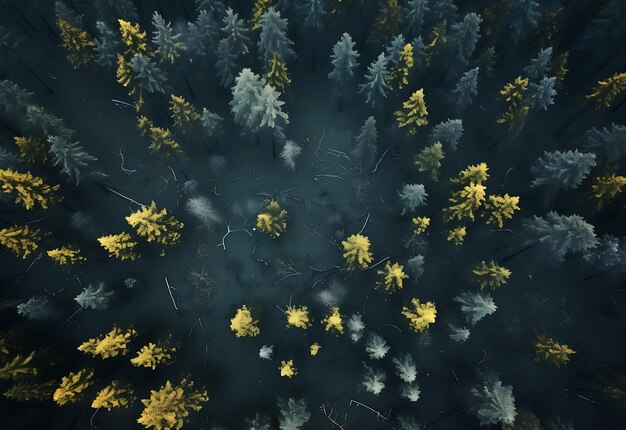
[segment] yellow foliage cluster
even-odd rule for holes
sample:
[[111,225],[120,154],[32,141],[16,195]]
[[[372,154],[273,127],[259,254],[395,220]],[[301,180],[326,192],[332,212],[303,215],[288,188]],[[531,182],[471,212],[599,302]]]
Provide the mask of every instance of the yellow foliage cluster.
[[424,332],[429,326],[435,322],[437,313],[435,305],[431,302],[421,303],[416,297],[411,300],[412,307],[403,306],[402,315],[406,317],[409,323],[409,327],[416,332]]
[[591,94],[587,95],[586,99],[595,103],[598,108],[604,107],[608,108],[612,106],[614,100],[618,95],[626,90],[626,72],[620,72],[622,73],[617,73],[603,81],[598,81]]
[[470,183],[481,184],[481,185],[487,180],[489,176],[488,171],[489,169],[486,163],[480,163],[476,165],[471,165],[466,168],[459,173],[456,178],[452,178],[450,182],[461,185],[469,185]]
[[231,331],[235,332],[236,337],[247,337],[245,336],[253,337],[257,336],[260,332],[258,325],[258,320],[255,320],[246,305],[244,305],[238,309],[234,317],[230,320],[231,322],[230,327]]
[[359,267],[363,269],[367,268],[372,261],[373,257],[373,253],[370,250],[370,243],[369,238],[360,234],[350,235],[345,241],[342,241],[343,251],[343,257],[346,261],[348,270],[354,270]]
[[402,108],[394,113],[399,127],[408,127],[408,134],[413,135],[417,133],[418,127],[423,126],[428,124],[428,112],[424,97],[424,89],[419,89],[411,94],[408,100],[403,103]]
[[148,242],[155,242],[164,245],[171,245],[175,244],[179,241],[181,236],[179,232],[185,225],[171,216],[167,217],[167,209],[158,210],[154,201],[152,201],[150,206],[143,206],[138,210],[125,218],[131,227],[135,228],[139,236],[145,237]]
[[109,411],[115,408],[128,408],[135,400],[134,392],[130,386],[123,386],[118,381],[114,381],[99,392],[98,393],[90,406],[94,409],[105,409]]
[[404,47],[400,54],[400,57],[397,64],[396,64],[390,69],[389,74],[388,83],[391,88],[401,89],[408,84],[408,79],[410,71],[414,64],[413,47],[411,43],[407,43]]
[[142,115],[138,118],[137,125],[139,132],[143,135],[147,135],[150,137],[151,143],[148,148],[153,153],[157,153],[167,160],[173,158],[177,153],[182,152],[180,145],[175,141],[170,130],[155,126],[153,122],[147,117]]
[[49,185],[45,184],[42,178],[34,176],[29,172],[23,173],[18,172],[11,169],[0,169],[0,181],[4,193],[9,194],[15,194],[15,202],[20,204],[29,211],[34,208],[35,204],[39,204],[43,209],[47,209],[50,204],[60,201],[61,197],[56,194],[59,189],[59,185]]
[[385,0],[374,21],[374,28],[371,35],[372,40],[386,45],[391,41],[393,37],[400,33],[400,26],[402,18],[402,9],[397,0]]
[[181,96],[176,96],[172,94],[170,96],[170,106],[169,108],[174,125],[184,131],[188,125],[200,119],[200,115],[192,105]]
[[173,355],[176,351],[175,347],[164,346],[153,343],[149,343],[145,345],[137,352],[137,356],[131,359],[130,362],[137,367],[145,367],[154,370],[156,369],[157,365],[164,364],[170,364],[174,359]]
[[251,26],[253,30],[261,29],[262,25],[261,19],[263,15],[269,11],[272,6],[272,0],[256,0],[253,8],[251,22]]
[[266,207],[264,212],[257,215],[257,221],[256,226],[259,230],[264,232],[275,238],[279,237],[286,229],[287,225],[286,218],[287,220],[287,211],[283,210],[276,201],[272,200]]
[[110,257],[115,257],[121,260],[135,260],[140,256],[134,249],[138,242],[133,241],[131,237],[128,233],[121,233],[119,234],[103,236],[97,239],[101,246],[108,251]]
[[497,124],[508,124],[511,129],[520,126],[527,115],[529,110],[528,106],[523,103],[528,89],[529,79],[518,76],[514,81],[506,84],[500,92],[501,96],[507,103],[507,110],[501,117],[497,119]]
[[147,35],[145,31],[142,32],[139,24],[133,24],[127,21],[118,18],[119,29],[122,42],[127,48],[124,54],[131,54],[142,53],[150,56],[151,54],[147,46]]
[[33,376],[38,374],[38,369],[32,365],[32,361],[36,353],[32,352],[28,356],[18,355],[7,361],[0,369],[0,380],[17,379],[24,377]]
[[321,346],[317,341],[310,346],[310,355],[312,356],[316,356],[321,348]]
[[45,163],[50,160],[47,148],[44,144],[41,139],[32,137],[16,136],[14,138],[14,142],[18,149],[22,158],[29,163]]
[[56,263],[60,265],[70,265],[82,262],[87,259],[81,255],[79,249],[71,247],[61,247],[46,251],[48,256]]
[[95,383],[93,382],[94,372],[83,369],[76,373],[71,372],[66,376],[63,377],[60,384],[53,394],[53,399],[57,404],[61,406],[78,402],[84,393],[84,391]]
[[155,430],[179,430],[183,427],[184,421],[189,415],[191,411],[200,411],[202,408],[202,404],[208,401],[208,396],[206,390],[202,389],[198,390],[193,387],[193,382],[183,379],[179,385],[175,387],[169,380],[158,390],[151,390],[149,399],[141,399],[144,408],[137,422],[147,428],[152,428]]
[[445,157],[441,142],[435,142],[434,144],[424,148],[417,154],[414,163],[419,172],[427,172],[431,175],[432,179],[436,181],[438,180],[439,170],[441,167],[441,162]]
[[303,306],[297,307],[293,306],[289,306],[285,312],[285,314],[287,317],[287,322],[288,326],[292,326],[297,328],[308,329],[311,325],[309,314],[307,306]]
[[94,50],[95,42],[90,39],[86,31],[75,25],[65,20],[59,19],[57,21],[57,25],[59,29],[62,42],[62,46],[66,49],[68,60],[75,70],[76,69],[92,61],[95,56]]
[[430,221],[431,221],[429,217],[415,217],[411,220],[414,226],[414,235],[418,235],[424,233],[429,225],[430,225]]
[[486,288],[490,289],[494,289],[506,284],[512,273],[509,269],[499,265],[493,261],[487,262],[483,261],[471,270],[472,275],[475,277],[475,281],[479,286],[481,290]]
[[447,21],[448,20],[444,19],[435,24],[431,32],[431,38],[429,43],[425,47],[429,55],[429,59],[433,56],[436,51],[448,42],[447,35]]
[[27,225],[22,226],[14,226],[6,228],[0,230],[0,244],[14,252],[19,257],[24,259],[33,252],[38,249],[38,241],[42,238],[42,233],[40,229],[32,229]]
[[486,187],[480,184],[476,184],[472,182],[461,190],[448,199],[453,204],[446,209],[447,216],[448,220],[452,220],[456,219],[460,221],[465,218],[469,218],[472,222],[475,218],[474,212],[480,207],[485,200],[486,192]]
[[132,339],[136,336],[136,331],[133,329],[128,329],[124,330],[116,327],[104,335],[90,339],[80,345],[77,349],[82,352],[91,355],[95,357],[99,356],[103,359],[124,355],[128,352],[128,345]]
[[273,87],[278,91],[283,91],[291,82],[287,72],[286,64],[280,54],[274,51],[272,55],[268,62],[268,71],[265,76],[267,83]]
[[376,283],[377,287],[383,286],[386,292],[391,292],[403,288],[403,280],[408,278],[408,276],[404,271],[404,267],[396,263],[391,264],[388,260],[383,270],[377,270],[376,274],[382,277]]
[[520,210],[519,203],[519,196],[510,196],[506,193],[504,196],[496,195],[489,195],[484,208],[490,213],[486,222],[487,224],[496,223],[500,229],[503,227],[505,219],[511,219],[515,211]]
[[331,307],[327,315],[321,322],[325,327],[325,331],[333,331],[338,334],[344,334],[343,318],[340,312],[339,307]]
[[552,66],[554,71],[554,75],[558,78],[556,80],[557,88],[561,87],[567,74],[570,71],[567,67],[569,60],[569,51],[565,51],[554,59]]
[[280,376],[283,377],[291,378],[297,374],[299,372],[297,370],[292,359],[286,361],[282,360],[279,368],[280,372]]
[[626,184],[626,177],[613,175],[595,177],[593,181],[592,188],[593,195],[598,199],[598,206],[601,207],[607,200],[611,200],[621,193],[623,188]]
[[562,344],[549,337],[542,335],[536,337],[535,346],[535,352],[536,354],[535,361],[550,361],[558,367],[562,364],[567,364],[569,360],[569,356],[576,353],[566,344]]
[[138,88],[130,61],[127,61],[125,57],[121,54],[117,54],[117,63],[116,76],[118,83],[122,85],[124,88],[128,88],[128,94],[131,95],[135,94],[137,92]]
[[462,245],[466,236],[467,232],[466,227],[464,226],[459,226],[449,230],[447,238],[448,241],[453,243],[454,245],[458,246]]

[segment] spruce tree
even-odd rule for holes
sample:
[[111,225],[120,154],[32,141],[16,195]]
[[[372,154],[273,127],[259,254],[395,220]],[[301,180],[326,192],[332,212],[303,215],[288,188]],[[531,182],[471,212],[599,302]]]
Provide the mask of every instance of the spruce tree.
[[358,61],[359,53],[354,49],[355,45],[351,37],[348,33],[344,33],[339,41],[334,45],[331,60],[333,69],[328,76],[338,90],[340,102],[340,106],[347,89],[354,80],[354,71],[359,65]]
[[573,151],[570,150],[565,152],[558,151],[546,152],[531,166],[531,172],[535,177],[532,182],[532,187],[547,186],[553,190],[566,189],[572,189],[578,187],[582,181],[589,173],[592,167],[596,165],[595,160],[595,154],[591,153],[582,153],[577,150]]
[[366,81],[365,83],[360,85],[359,93],[366,95],[366,101],[372,108],[376,107],[376,102],[380,106],[382,102],[387,96],[388,84],[387,86],[388,74],[387,66],[388,60],[384,53],[381,53],[375,61],[368,67],[368,71],[365,77]]
[[288,24],[287,19],[281,17],[280,13],[272,8],[262,16],[261,21],[262,27],[258,43],[258,50],[261,61],[267,63],[275,51],[284,59],[297,56],[292,48],[293,42],[287,36],[287,30]]
[[376,119],[371,115],[364,123],[355,139],[356,144],[354,148],[351,152],[351,154],[356,164],[357,162],[362,168],[371,166],[375,160],[377,152],[377,141],[378,135],[376,127]]
[[558,92],[554,89],[556,82],[556,77],[544,77],[538,84],[530,83],[526,98],[526,102],[531,109],[540,110],[538,109],[547,110],[548,106],[554,104],[554,98]]
[[412,35],[419,36],[422,32],[428,14],[430,10],[429,5],[428,7],[429,0],[409,0],[404,9],[405,27],[407,35]]
[[152,41],[158,46],[157,53],[161,58],[161,61],[168,61],[173,64],[174,62],[186,48],[184,44],[180,41],[181,35],[173,33],[170,23],[166,22],[160,14],[155,11],[152,17],[152,23],[156,30],[153,33],[153,37]]
[[473,99],[478,94],[477,87],[478,82],[479,66],[464,73],[458,82],[453,92],[455,96],[458,107],[462,110],[472,103]]
[[468,61],[474,52],[480,36],[479,32],[482,19],[477,13],[468,13],[461,22],[452,25],[451,28],[450,41],[456,50],[457,60],[464,63]]

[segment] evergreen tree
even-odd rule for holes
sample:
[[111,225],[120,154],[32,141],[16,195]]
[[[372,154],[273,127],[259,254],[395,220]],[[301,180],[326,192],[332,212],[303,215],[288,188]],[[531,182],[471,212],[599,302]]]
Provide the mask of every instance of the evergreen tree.
[[463,62],[467,62],[474,52],[475,48],[480,36],[479,32],[482,19],[477,13],[468,13],[461,22],[451,25],[450,43],[457,49],[457,59]]
[[428,124],[428,112],[424,97],[424,92],[422,88],[412,93],[408,100],[403,103],[402,108],[394,113],[399,127],[408,127],[407,134],[412,135],[417,134],[418,127],[423,126]]
[[456,85],[455,89],[453,91],[457,98],[457,104],[460,109],[463,109],[473,102],[475,95],[476,97],[478,92],[477,90],[479,66],[464,73]]
[[548,213],[545,218],[536,216],[524,222],[524,227],[528,235],[526,243],[538,243],[549,250],[558,261],[562,262],[567,254],[579,252],[587,252],[588,250],[597,246],[598,241],[594,232],[594,226],[586,222],[583,218],[578,215],[564,216],[552,211]]
[[384,53],[381,53],[375,61],[368,67],[368,71],[365,77],[366,81],[365,83],[360,85],[359,93],[366,95],[366,102],[371,105],[372,108],[376,107],[376,102],[380,105],[383,98],[384,100],[387,96],[386,90],[388,90],[387,79],[388,81],[388,72],[387,68],[388,60]]
[[545,186],[549,186],[555,190],[562,189],[572,189],[578,187],[582,181],[589,173],[592,167],[596,165],[595,160],[595,154],[591,153],[582,153],[577,150],[571,151],[564,152],[558,151],[548,152],[544,152],[543,157],[538,158],[536,162],[531,166],[531,172],[535,177],[532,182],[532,187]]
[[235,80],[235,84],[232,88],[233,98],[230,103],[232,113],[236,124],[242,127],[242,131],[249,132],[254,132],[258,128],[256,124],[256,115],[261,103],[261,93],[265,85],[265,81],[248,68],[244,68]]
[[433,127],[433,129],[430,134],[429,139],[430,143],[440,142],[443,144],[448,146],[452,151],[456,151],[459,141],[463,134],[463,127],[461,118],[453,120],[449,119],[440,123]]
[[95,46],[94,48],[97,54],[96,62],[103,66],[112,66],[116,61],[117,52],[120,50],[120,44],[118,34],[110,28],[107,24],[102,21],[96,21],[96,28],[99,36],[95,40]]
[[426,18],[430,10],[429,5],[428,7],[429,0],[409,0],[404,10],[406,34],[419,36],[422,32]]
[[383,0],[382,4],[376,17],[373,25],[373,29],[370,35],[370,40],[384,45],[388,44],[400,31],[400,26],[402,22],[402,11],[397,0]]
[[586,148],[594,153],[605,162],[616,162],[626,155],[626,126],[616,124],[612,123],[609,128],[605,127],[601,129],[592,128],[585,133],[583,138]]
[[296,400],[290,397],[286,402],[284,399],[278,398],[279,416],[279,430],[300,430],[310,419],[311,415],[308,409],[307,404],[305,399]]
[[583,255],[584,259],[590,263],[595,267],[606,269],[616,269],[622,271],[626,269],[626,238],[618,238],[609,234],[605,234],[600,238],[596,247],[587,249]]
[[262,29],[259,37],[258,46],[259,56],[264,63],[268,62],[275,51],[283,58],[286,59],[297,56],[292,48],[293,42],[287,36],[287,28],[288,24],[287,19],[281,17],[280,13],[272,8],[262,16],[261,21]]
[[482,426],[489,426],[494,424],[501,425],[504,427],[513,425],[515,421],[517,413],[512,388],[502,384],[502,382],[489,374],[481,384],[471,389],[470,405],[472,412],[477,416]]
[[360,162],[362,167],[368,167],[372,165],[375,160],[377,152],[377,145],[376,145],[378,136],[376,126],[376,119],[371,115],[364,123],[360,130],[359,134],[356,137],[356,144],[351,154],[355,161]]
[[355,45],[351,37],[348,33],[343,33],[341,39],[334,45],[331,60],[334,69],[328,75],[338,90],[341,104],[343,97],[354,78],[354,70],[359,65],[358,61],[359,53],[354,49]]
[[199,12],[195,22],[189,22],[187,25],[187,31],[185,44],[189,52],[201,58],[205,57],[209,54],[215,52],[219,38],[219,21],[215,20],[214,15],[204,9]]
[[161,57],[161,61],[167,60],[173,64],[174,62],[186,48],[184,44],[180,41],[181,35],[173,33],[170,23],[167,23],[159,13],[155,11],[152,17],[152,23],[156,30],[153,33],[153,37],[152,41],[158,46],[157,53]]
[[621,0],[610,0],[604,3],[604,8],[597,14],[587,26],[581,38],[580,48],[585,49],[589,52],[596,55],[601,55],[606,54],[607,50],[616,47],[624,46],[626,43],[626,30],[623,25],[626,20],[626,4]]
[[494,313],[497,309],[497,307],[493,301],[492,297],[488,294],[480,292],[463,292],[454,298],[454,301],[458,302],[461,306],[461,310],[465,315],[469,324],[474,325],[486,316]]
[[226,12],[226,8],[224,4],[221,0],[195,0],[196,8],[197,11],[206,11],[217,20],[221,19],[221,18]]
[[406,44],[403,34],[398,34],[400,35],[395,36],[387,47],[386,52],[387,59],[389,64],[394,65],[398,64],[400,60],[403,49]]
[[69,178],[74,180],[77,185],[85,174],[90,176],[95,174],[93,170],[92,163],[98,160],[97,158],[87,153],[82,145],[78,142],[73,142],[57,136],[49,136],[48,139],[50,146],[49,150],[55,160],[55,165],[60,165],[62,173],[66,174]]
[[309,30],[313,31],[314,36],[323,29],[323,18],[326,13],[324,6],[324,0],[304,0],[302,6],[302,10],[304,17],[304,27]]
[[33,296],[26,302],[18,304],[16,308],[17,310],[17,314],[30,320],[40,320],[38,321],[47,320],[53,318],[57,313],[50,298],[44,295],[40,295],[38,296]]
[[209,137],[214,137],[222,133],[222,126],[223,118],[219,115],[215,113],[210,111],[206,108],[204,108],[200,119],[202,125],[206,132]]
[[547,110],[548,106],[554,104],[554,98],[557,93],[554,87],[556,83],[556,77],[544,77],[538,84],[530,83],[528,92],[526,98],[526,102],[530,108],[538,110],[540,109]]
[[150,57],[142,53],[138,53],[132,56],[130,64],[132,70],[136,76],[139,88],[148,92],[149,93],[165,93],[166,77],[164,73]]
[[235,77],[240,68],[238,61],[238,56],[235,50],[235,45],[232,38],[225,38],[220,40],[216,53],[217,59],[215,64],[217,69],[217,75],[220,79],[220,85],[224,88],[229,88],[235,80]]
[[431,22],[436,23],[445,20],[449,22],[454,22],[457,18],[457,7],[453,0],[432,0],[430,5],[431,13],[430,11]]
[[538,26],[538,19],[540,15],[539,10],[539,3],[535,0],[512,0],[511,5],[511,11],[509,15],[513,18],[510,23],[510,27],[514,41],[518,43]]
[[248,30],[243,19],[240,19],[238,14],[233,12],[233,9],[229,7],[226,11],[222,22],[224,26],[221,29],[226,38],[230,40],[233,50],[233,52],[237,57],[242,54],[246,54],[249,52],[250,40],[249,36],[247,35]]
[[549,47],[539,51],[537,57],[532,59],[529,65],[523,69],[524,75],[532,79],[538,79],[546,77],[546,75],[551,68],[552,57],[553,47]]

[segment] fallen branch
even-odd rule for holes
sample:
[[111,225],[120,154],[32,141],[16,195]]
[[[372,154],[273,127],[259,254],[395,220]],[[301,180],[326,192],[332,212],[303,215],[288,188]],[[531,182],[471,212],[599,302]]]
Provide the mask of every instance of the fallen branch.
[[168,281],[167,277],[165,277],[165,283],[168,290],[168,292],[172,301],[174,309],[177,311],[178,311],[178,307],[174,298],[172,292],[173,287],[171,287]]
[[327,413],[325,407],[325,405],[322,405],[321,408],[322,412],[333,424],[339,428],[339,429],[344,430],[344,426],[341,425],[331,417],[331,415],[333,411],[333,409],[331,409],[331,411]]
[[389,256],[387,256],[385,257],[373,265],[365,269],[361,269],[364,271],[366,271],[372,269],[382,263],[389,259]]
[[365,229],[369,220],[370,216],[371,213],[368,213],[365,221],[361,229],[357,234],[361,234]]
[[381,418],[387,421],[388,421],[391,411],[391,409],[389,412],[386,417],[383,415],[378,411],[364,404],[354,400],[350,400],[350,405],[351,407],[353,403],[358,406],[366,408],[377,416],[377,418]]
[[219,246],[223,247],[224,250],[226,250],[225,240],[227,236],[231,233],[238,232],[242,231],[248,233],[251,237],[252,235],[252,233],[245,229],[237,229],[231,230],[230,226],[228,224],[226,233],[223,237],[222,240],[223,241],[215,246]]
[[391,145],[385,150],[381,157],[376,164],[374,170],[370,173],[372,174],[376,172],[380,163],[384,158],[387,153],[392,147],[394,145]]

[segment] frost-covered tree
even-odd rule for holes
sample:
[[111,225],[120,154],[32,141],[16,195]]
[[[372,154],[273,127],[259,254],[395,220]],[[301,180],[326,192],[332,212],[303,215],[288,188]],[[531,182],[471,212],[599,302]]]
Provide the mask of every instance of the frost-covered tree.
[[362,315],[357,313],[352,315],[348,320],[347,324],[348,330],[350,334],[351,340],[356,343],[362,338],[365,327],[365,325],[362,320]]
[[469,338],[470,334],[470,330],[465,327],[460,327],[453,324],[448,324],[449,332],[449,337],[453,340],[459,343],[463,343]]
[[297,56],[292,48],[293,42],[287,36],[287,30],[288,22],[286,18],[281,18],[281,13],[272,8],[262,16],[261,21],[262,27],[258,43],[258,50],[260,58],[263,63],[267,63],[275,51],[284,59]]
[[403,49],[406,44],[404,36],[401,34],[394,37],[386,48],[386,53],[388,64],[397,65],[400,60]]
[[89,284],[89,286],[83,289],[83,291],[77,295],[74,299],[82,309],[106,310],[110,306],[114,293],[106,288],[103,282],[99,282],[97,285]]
[[366,344],[365,349],[370,358],[375,360],[379,360],[385,357],[388,352],[390,348],[387,344],[385,340],[380,336],[372,333],[368,337]]
[[230,101],[231,110],[234,116],[235,123],[241,127],[243,132],[254,132],[257,127],[257,112],[261,103],[261,93],[265,84],[265,80],[258,75],[254,73],[248,68],[244,68],[239,74],[235,80],[235,84],[232,88],[233,99]]
[[471,389],[470,393],[471,395],[470,405],[472,412],[477,416],[482,426],[497,425],[509,426],[513,424],[517,415],[512,387],[501,384],[503,383],[495,377],[490,375],[480,384]]
[[562,261],[567,254],[579,252],[585,252],[596,246],[598,241],[594,232],[594,226],[588,223],[580,215],[574,215],[566,216],[552,211],[547,213],[545,218],[536,216],[524,222],[524,228],[528,235],[526,243],[538,243],[550,250],[557,260]]
[[114,32],[104,21],[96,21],[96,27],[98,35],[95,40],[95,45],[94,49],[97,54],[96,62],[103,66],[112,66],[116,61],[117,53],[120,49],[120,43],[118,33]]
[[449,147],[453,151],[457,150],[458,143],[463,134],[463,125],[461,119],[449,119],[434,126],[429,136],[429,142],[432,144],[436,142],[440,142]]
[[410,401],[412,402],[416,402],[420,399],[421,391],[418,384],[417,383],[413,383],[411,384],[405,384],[402,388],[401,392],[401,396],[406,398]]
[[226,38],[230,40],[236,54],[246,54],[249,52],[250,40],[248,34],[248,29],[243,19],[240,19],[238,14],[234,13],[233,9],[229,7],[225,12],[225,15],[223,19],[223,26],[221,29]]
[[457,17],[457,7],[453,0],[431,0],[429,4],[431,10],[429,15],[432,23],[437,23],[443,20],[447,20],[448,22],[452,22],[456,21]]
[[362,385],[365,387],[366,391],[375,395],[379,395],[385,387],[385,383],[386,375],[383,371],[373,369],[373,368],[365,364],[364,363],[365,371],[363,378]]
[[284,101],[280,100],[281,93],[277,91],[270,85],[266,83],[260,94],[260,102],[255,109],[258,116],[258,127],[272,130],[274,136],[282,136],[283,127],[289,123],[289,119],[288,114],[282,111],[282,106],[284,105]]
[[223,118],[218,114],[211,111],[204,107],[200,120],[203,128],[209,137],[214,137],[222,133],[222,126]]
[[226,8],[222,0],[195,0],[196,8],[197,11],[206,11],[217,19],[221,18],[225,13]]
[[365,77],[365,82],[359,86],[359,93],[366,95],[366,101],[372,108],[376,107],[376,102],[380,107],[381,101],[387,97],[386,92],[389,88],[387,84],[389,74],[387,69],[388,61],[385,53],[381,53],[368,67],[367,73]]
[[603,161],[611,163],[619,160],[626,155],[626,126],[612,123],[609,128],[605,127],[601,129],[592,128],[584,134],[585,148],[597,154]]
[[27,301],[16,306],[17,314],[31,320],[46,320],[52,318],[56,315],[56,312],[51,301],[48,296],[33,296]]
[[91,176],[95,174],[92,165],[98,159],[87,153],[83,146],[78,142],[72,142],[61,137],[57,136],[49,136],[48,141],[50,145],[49,150],[55,161],[55,165],[61,166],[61,172],[74,180],[77,185],[83,176],[87,175]]
[[429,63],[429,54],[421,36],[417,36],[412,43],[413,51],[414,67],[413,67],[415,71],[423,71]]
[[273,349],[274,345],[264,345],[260,348],[259,353],[259,357],[266,360],[271,360],[273,355]]
[[530,83],[527,95],[526,96],[526,102],[531,109],[540,110],[538,109],[547,110],[548,106],[554,104],[554,98],[557,93],[555,89],[556,77],[544,77],[537,83]]
[[326,13],[324,5],[325,1],[323,0],[304,0],[301,6],[301,12],[304,17],[304,27],[309,30],[313,31],[313,35],[321,31],[323,27],[323,18]]
[[280,155],[279,155],[285,165],[291,170],[295,170],[295,162],[296,158],[300,155],[302,150],[301,146],[297,144],[291,140],[287,140],[281,151]]
[[167,79],[164,73],[150,57],[141,53],[136,53],[131,60],[131,67],[137,78],[139,87],[149,93],[165,93],[165,88]]
[[219,22],[215,17],[215,15],[204,9],[202,9],[194,22],[187,23],[187,31],[185,41],[185,45],[190,53],[201,58],[206,56],[211,53],[215,52],[219,38]]
[[480,292],[463,292],[455,297],[454,301],[458,302],[461,306],[461,310],[465,315],[468,321],[471,325],[475,324],[486,316],[494,313],[497,309],[497,307],[489,294]]
[[406,27],[406,34],[419,36],[422,32],[426,18],[430,10],[429,5],[428,7],[429,0],[409,0],[404,9],[404,19]]
[[539,51],[537,57],[533,58],[528,66],[526,66],[523,70],[524,75],[532,79],[537,79],[544,78],[547,74],[551,67],[553,47],[549,47]]
[[217,77],[220,78],[220,84],[223,88],[227,88],[231,86],[235,80],[235,77],[240,70],[240,66],[238,62],[238,55],[235,49],[235,44],[231,38],[225,38],[220,40],[216,53],[217,60],[215,64],[217,72]]
[[511,17],[510,27],[514,41],[517,43],[519,42],[537,27],[540,15],[539,8],[539,3],[535,0],[512,0],[509,16]]
[[305,399],[296,400],[290,397],[287,401],[286,400],[278,398],[279,414],[279,418],[278,418],[280,430],[300,430],[310,419],[311,415],[308,409],[307,404]]
[[257,413],[253,419],[247,418],[246,421],[246,426],[247,430],[271,430],[271,423],[269,418],[265,415],[261,415]]
[[480,36],[480,25],[483,19],[477,14],[472,12],[465,15],[462,21],[451,26],[450,41],[451,45],[456,49],[457,59],[462,62],[467,62],[473,54]]
[[399,192],[399,195],[404,205],[403,213],[406,213],[406,211],[413,211],[418,207],[426,204],[426,199],[428,195],[423,184],[405,184]]
[[355,161],[360,163],[362,167],[369,167],[375,160],[377,152],[377,141],[378,135],[376,127],[376,119],[371,115],[364,123],[355,139],[356,144],[354,148],[351,152],[351,154]]
[[532,182],[532,187],[549,186],[554,189],[572,189],[578,187],[583,179],[588,175],[592,167],[596,165],[595,160],[595,154],[591,153],[582,153],[577,150],[573,151],[570,150],[565,152],[558,151],[548,152],[544,152],[543,156],[537,159],[535,163],[531,166],[531,172],[535,177]]
[[162,16],[156,11],[152,14],[152,24],[155,28],[152,39],[153,43],[158,46],[157,53],[160,57],[162,61],[168,61],[173,64],[174,62],[186,48],[184,44],[181,40],[181,34],[174,34],[173,30],[171,27],[170,23],[166,22]]
[[403,381],[407,383],[412,383],[416,380],[417,374],[417,369],[414,361],[411,355],[407,353],[399,357],[393,358],[392,362],[396,370],[397,376]]
[[473,99],[478,94],[477,88],[478,82],[479,66],[464,73],[458,82],[453,92],[455,96],[458,107],[462,110],[472,103]]
[[222,219],[209,198],[200,195],[189,198],[185,204],[185,208],[188,213],[204,226],[211,230],[217,223],[221,222]]
[[411,272],[413,276],[411,278],[417,281],[422,275],[424,271],[424,257],[421,255],[417,255],[407,260],[407,269]]
[[353,81],[354,77],[354,71],[359,64],[358,61],[359,53],[354,49],[355,45],[351,37],[348,33],[343,33],[342,37],[333,47],[333,51],[331,55],[331,61],[333,68],[328,76],[338,90],[340,101]]
[[595,267],[606,269],[617,269],[621,271],[626,270],[626,238],[620,238],[607,234],[601,236],[596,247],[587,249],[583,255],[584,259],[590,263]]

